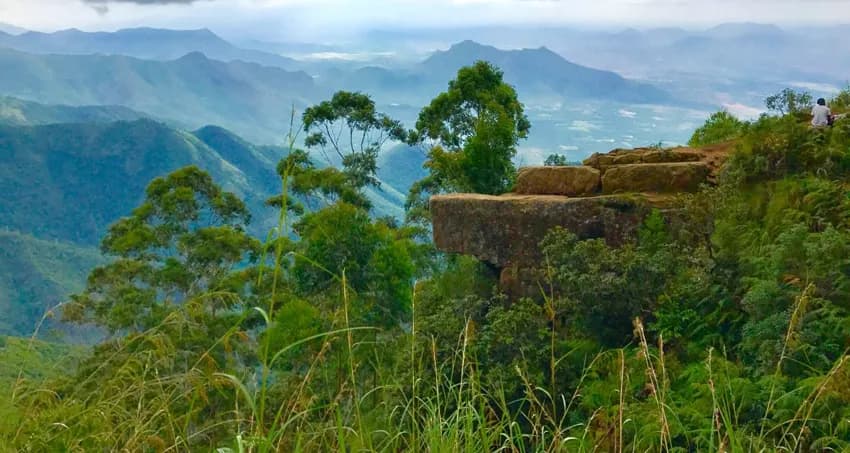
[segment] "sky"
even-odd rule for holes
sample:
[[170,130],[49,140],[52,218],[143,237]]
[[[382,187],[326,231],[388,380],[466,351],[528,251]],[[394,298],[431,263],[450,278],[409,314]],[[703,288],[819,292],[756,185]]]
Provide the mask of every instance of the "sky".
[[322,41],[322,37],[338,36],[373,29],[454,27],[500,25],[582,25],[590,27],[611,26],[675,26],[697,28],[725,22],[755,22],[785,25],[832,24],[841,18],[850,23],[850,0],[0,0],[0,22],[40,31],[77,28],[89,31],[139,26],[178,28],[208,28],[227,34],[239,33],[254,39],[293,39]]

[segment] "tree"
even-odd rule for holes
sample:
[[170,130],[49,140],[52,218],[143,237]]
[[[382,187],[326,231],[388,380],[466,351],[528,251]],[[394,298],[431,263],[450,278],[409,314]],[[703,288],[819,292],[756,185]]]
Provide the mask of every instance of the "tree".
[[86,291],[74,296],[64,312],[65,319],[77,322],[92,322],[107,328],[111,332],[140,332],[158,325],[175,310],[189,310],[193,316],[215,317],[217,311],[226,311],[237,301],[232,295],[241,293],[245,284],[238,266],[254,259],[260,243],[244,232],[250,216],[243,202],[231,193],[222,191],[207,173],[192,165],[152,181],[147,188],[145,201],[133,211],[131,216],[121,219],[111,226],[101,245],[102,252],[117,257],[109,264],[95,269],[89,276]]
[[706,121],[704,125],[698,128],[694,133],[688,143],[691,146],[703,146],[722,142],[734,139],[739,137],[743,134],[746,124],[738,119],[727,111],[722,110],[712,114]]
[[309,148],[319,148],[329,165],[342,165],[342,171],[326,170],[313,181],[313,185],[318,188],[324,183],[337,187],[341,185],[340,180],[344,180],[345,184],[358,190],[368,186],[380,186],[376,175],[378,153],[389,140],[406,141],[406,132],[400,122],[383,113],[377,112],[374,101],[367,94],[339,91],[333,95],[331,100],[322,102],[305,110],[302,118],[304,130],[308,135],[305,140],[305,145]]
[[765,104],[768,110],[775,112],[782,116],[789,114],[795,115],[802,114],[808,114],[813,105],[813,100],[811,94],[804,92],[798,92],[787,88],[765,99]]
[[850,108],[850,85],[844,88],[832,98],[829,101],[829,106],[834,114],[843,113],[847,113]]
[[294,280],[302,295],[311,296],[331,290],[336,297],[343,272],[356,302],[355,307],[356,315],[369,321],[389,325],[405,318],[409,311],[412,295],[412,283],[415,273],[414,260],[417,254],[417,248],[406,229],[398,229],[382,220],[372,221],[364,210],[343,202],[339,202],[318,211],[306,214],[294,227],[300,238],[295,248],[297,255],[293,268]]
[[581,165],[581,162],[571,161],[568,159],[566,155],[560,154],[549,154],[544,161],[544,166],[574,166]]
[[514,178],[515,170],[512,160],[520,139],[526,138],[530,128],[530,123],[513,87],[503,81],[503,73],[489,62],[479,61],[473,65],[459,70],[456,78],[449,82],[448,90],[440,94],[420,112],[415,131],[411,133],[410,140],[412,144],[429,143],[428,159],[424,165],[430,170],[430,175],[413,186],[408,204],[408,209],[421,214],[428,194],[450,191],[461,191],[494,194],[502,193],[509,189]]

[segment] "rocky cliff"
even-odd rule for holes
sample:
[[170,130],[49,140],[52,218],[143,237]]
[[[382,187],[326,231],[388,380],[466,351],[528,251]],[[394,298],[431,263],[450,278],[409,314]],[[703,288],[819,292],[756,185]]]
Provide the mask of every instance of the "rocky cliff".
[[501,289],[511,297],[539,295],[540,282],[533,270],[545,262],[538,245],[549,230],[555,227],[565,228],[583,239],[602,238],[612,245],[618,245],[630,240],[645,217],[654,208],[671,209],[677,193],[697,191],[701,184],[712,184],[733,144],[728,143],[704,148],[691,148],[615,150],[606,154],[595,154],[584,161],[582,166],[546,167],[527,167],[519,170],[514,193],[497,196],[474,194],[452,194],[431,197],[434,242],[441,251],[471,255],[496,267],[501,270]]

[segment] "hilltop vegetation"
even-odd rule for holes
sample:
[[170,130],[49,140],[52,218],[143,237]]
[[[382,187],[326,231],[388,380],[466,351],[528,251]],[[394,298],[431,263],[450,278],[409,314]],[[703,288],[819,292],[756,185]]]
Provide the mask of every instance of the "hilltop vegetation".
[[[850,448],[850,359],[849,224],[850,120],[841,120],[832,128],[812,129],[786,104],[783,113],[739,123],[717,114],[693,137],[702,144],[736,139],[737,146],[716,185],[682,197],[670,213],[649,215],[633,241],[615,249],[599,239],[579,240],[568,231],[552,231],[541,245],[547,262],[540,263],[542,298],[511,300],[495,292],[494,270],[467,257],[440,255],[428,242],[427,195],[456,189],[495,193],[510,189],[516,148],[531,127],[515,91],[492,64],[465,67],[421,114],[414,130],[406,131],[363,94],[341,92],[305,111],[302,118],[309,148],[338,157],[338,167],[317,167],[295,144],[277,165],[278,189],[269,200],[279,217],[268,235],[252,237],[249,210],[230,171],[218,175],[190,165],[153,179],[134,201],[137,207],[106,229],[100,248],[114,260],[97,268],[63,311],[66,321],[98,326],[109,334],[76,368],[47,383],[17,382],[12,403],[21,421],[16,430],[0,430],[0,438],[13,448],[39,450],[171,449],[189,451],[229,448],[235,451],[487,451],[499,449],[533,451],[658,451],[841,450]],[[412,188],[407,223],[377,215],[366,193],[379,185],[377,165],[391,138],[425,149],[427,175]],[[210,129],[164,137],[209,147],[240,148],[245,144],[224,130]],[[257,149],[250,154],[216,152],[240,168],[250,169],[243,158],[271,159],[273,155]],[[141,122],[144,132],[156,129],[156,123]],[[359,137],[349,143],[336,141],[339,136]]]

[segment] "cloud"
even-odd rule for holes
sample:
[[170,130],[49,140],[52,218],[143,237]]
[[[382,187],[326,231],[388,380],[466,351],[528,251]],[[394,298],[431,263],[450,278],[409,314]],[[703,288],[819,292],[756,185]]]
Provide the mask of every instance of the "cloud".
[[200,0],[81,0],[100,15],[104,15],[108,13],[110,4],[123,4],[146,5],[189,5]]
[[129,3],[141,5],[158,5],[181,4],[189,4],[194,3],[199,0],[83,0],[85,3],[96,6],[104,6],[113,3]]

